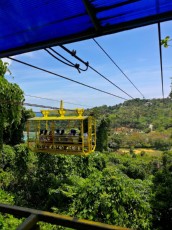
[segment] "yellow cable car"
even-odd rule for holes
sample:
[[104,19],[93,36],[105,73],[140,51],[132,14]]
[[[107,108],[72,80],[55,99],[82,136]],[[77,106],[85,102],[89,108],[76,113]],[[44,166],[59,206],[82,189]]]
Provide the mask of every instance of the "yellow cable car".
[[[96,143],[96,123],[95,119],[91,116],[83,116],[84,109],[76,108],[76,115],[64,115],[67,113],[63,107],[63,101],[61,101],[60,108],[59,110],[42,110],[41,112],[43,116],[41,117],[36,117],[28,119],[27,124],[27,139],[28,147],[35,152],[41,152],[59,154],[86,155],[85,156],[95,151]],[[51,115],[55,113],[55,115]]]

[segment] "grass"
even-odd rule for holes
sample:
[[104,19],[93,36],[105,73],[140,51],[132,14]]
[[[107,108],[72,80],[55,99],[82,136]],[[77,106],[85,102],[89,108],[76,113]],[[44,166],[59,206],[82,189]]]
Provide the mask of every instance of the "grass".
[[[134,153],[137,154],[139,154],[144,151],[146,154],[146,155],[151,156],[155,156],[160,157],[162,155],[162,151],[153,149],[143,148],[136,148],[135,150],[134,148]],[[130,150],[126,148],[122,148],[118,151],[120,151],[124,153],[125,151],[125,153],[129,153]]]

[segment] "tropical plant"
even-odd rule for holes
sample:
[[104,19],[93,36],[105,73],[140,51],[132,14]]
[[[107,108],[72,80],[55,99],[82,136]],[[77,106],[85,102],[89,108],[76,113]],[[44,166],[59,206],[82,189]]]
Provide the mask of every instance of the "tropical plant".
[[172,225],[172,152],[168,151],[170,152],[164,152],[163,159],[162,157],[163,165],[162,169],[158,171],[155,175],[155,177],[153,180],[153,189],[154,195],[152,200],[153,212],[153,224],[155,229],[161,230],[166,229],[166,230],[170,230]]
[[5,75],[8,70],[8,64],[2,62],[4,61],[0,60],[0,150],[2,150],[3,142],[3,131],[8,125],[9,129],[12,125],[15,126],[19,124],[21,120],[22,114],[21,112],[22,108],[22,103],[24,99],[23,92],[17,84],[13,84],[9,82],[5,79]]
[[110,121],[108,117],[104,118],[103,118],[100,123],[100,124],[97,129],[97,137],[96,146],[96,150],[101,152],[106,151],[107,151],[108,147],[108,135],[110,123]]

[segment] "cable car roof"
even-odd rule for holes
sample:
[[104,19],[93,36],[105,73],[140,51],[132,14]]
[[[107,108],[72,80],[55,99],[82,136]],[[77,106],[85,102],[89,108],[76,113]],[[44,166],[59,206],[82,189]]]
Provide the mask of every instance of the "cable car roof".
[[64,1],[54,0],[50,1],[46,0],[1,0],[0,7],[0,26],[1,30],[0,39],[0,58],[40,49],[51,46],[73,42],[117,32],[126,30],[172,19],[172,0],[107,0],[62,0]]
[[45,121],[60,120],[83,120],[88,118],[88,116],[68,116],[60,117],[62,116],[57,117],[53,116],[48,116],[50,117],[34,117],[27,120],[30,121]]

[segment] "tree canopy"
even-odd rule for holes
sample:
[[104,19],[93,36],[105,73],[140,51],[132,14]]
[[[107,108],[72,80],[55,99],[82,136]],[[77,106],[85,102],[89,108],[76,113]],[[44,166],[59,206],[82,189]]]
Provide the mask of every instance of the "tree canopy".
[[0,109],[0,149],[2,149],[3,141],[3,131],[7,126],[8,128],[12,125],[15,126],[20,123],[22,116],[22,110],[23,106],[22,105],[24,98],[23,92],[17,84],[8,82],[9,81],[5,78],[5,74],[9,71],[8,68],[8,63],[3,63],[2,59],[0,61]]

